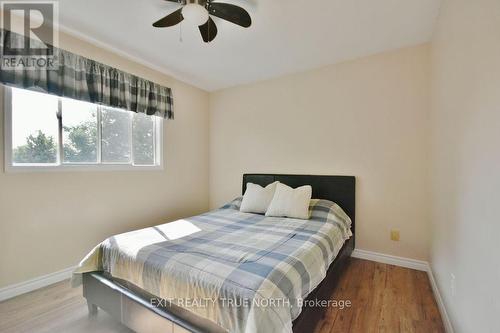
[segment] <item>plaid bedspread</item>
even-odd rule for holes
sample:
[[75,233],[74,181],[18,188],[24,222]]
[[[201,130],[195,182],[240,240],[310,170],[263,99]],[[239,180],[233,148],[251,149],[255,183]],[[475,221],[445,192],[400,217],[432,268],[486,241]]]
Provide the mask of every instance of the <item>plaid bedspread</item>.
[[319,284],[326,275],[327,270],[344,243],[351,235],[349,227],[337,219],[332,220],[313,215],[311,220],[266,217],[261,215],[242,213],[230,204],[222,208],[197,216],[153,227],[117,235],[109,238],[97,246],[84,258],[75,272],[74,281],[78,281],[80,272],[106,271],[116,278],[125,280],[162,299],[167,300],[217,324],[230,332],[292,332],[292,322],[301,312],[300,302]]

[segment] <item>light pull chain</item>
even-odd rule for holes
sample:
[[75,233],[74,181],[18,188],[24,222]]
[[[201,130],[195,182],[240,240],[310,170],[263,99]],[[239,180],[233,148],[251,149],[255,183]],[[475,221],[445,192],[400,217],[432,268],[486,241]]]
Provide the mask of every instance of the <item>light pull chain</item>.
[[208,33],[207,40],[209,40],[208,44],[209,43],[211,43],[210,36],[211,29],[210,18],[211,20],[210,15],[210,0],[208,0],[206,4],[206,9],[209,14],[208,23]]

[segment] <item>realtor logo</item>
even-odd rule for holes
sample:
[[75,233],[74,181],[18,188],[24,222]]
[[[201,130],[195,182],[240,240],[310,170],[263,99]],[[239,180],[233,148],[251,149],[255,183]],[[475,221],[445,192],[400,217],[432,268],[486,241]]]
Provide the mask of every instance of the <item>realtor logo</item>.
[[2,69],[18,69],[21,67],[24,69],[33,69],[43,67],[54,67],[54,51],[58,41],[58,35],[54,27],[57,17],[58,2],[52,1],[1,1],[2,12],[1,19],[2,36],[1,40],[2,48],[2,58],[1,65]]

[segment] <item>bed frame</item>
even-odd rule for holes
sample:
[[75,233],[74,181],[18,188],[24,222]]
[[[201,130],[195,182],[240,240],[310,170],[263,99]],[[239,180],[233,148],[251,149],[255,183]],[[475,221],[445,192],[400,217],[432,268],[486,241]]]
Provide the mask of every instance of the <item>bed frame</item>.
[[[125,281],[116,280],[102,272],[83,273],[83,295],[87,301],[90,316],[96,316],[99,307],[104,310],[117,320],[137,332],[188,333],[225,332],[220,327],[207,320],[194,315],[187,311],[177,307],[152,306],[150,300],[156,297],[135,286],[131,285]],[[320,284],[306,299],[311,300],[329,300],[339,277],[347,264],[355,245],[355,177],[351,176],[286,175],[278,174],[244,174],[243,179],[243,194],[248,182],[265,186],[275,181],[279,181],[292,187],[311,185],[313,189],[313,198],[331,200],[340,205],[352,220],[352,227],[353,237],[346,242],[330,267],[325,278]],[[305,332],[312,332],[327,308],[319,308],[305,307],[301,314],[293,323],[293,329],[294,333]]]

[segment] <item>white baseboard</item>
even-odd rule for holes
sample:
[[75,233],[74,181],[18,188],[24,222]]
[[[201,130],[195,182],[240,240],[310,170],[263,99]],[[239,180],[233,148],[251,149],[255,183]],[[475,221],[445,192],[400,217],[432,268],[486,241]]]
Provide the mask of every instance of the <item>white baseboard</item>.
[[434,276],[432,269],[430,265],[428,265],[428,272],[427,270],[428,275],[435,298],[442,318],[445,329],[447,333],[453,333],[454,331],[452,324],[445,307],[443,299],[440,293],[436,282]]
[[77,267],[71,267],[66,269],[39,277],[19,283],[0,288],[0,301],[6,300],[22,294],[24,294],[34,290],[42,288],[47,286],[70,278],[72,273]]
[[394,256],[375,252],[358,249],[355,249],[352,254],[352,257],[393,265],[413,269],[423,271],[428,271],[429,267],[428,262],[424,261]]
[[434,295],[442,318],[446,333],[454,333],[454,330],[448,315],[442,298],[433,275],[432,269],[427,261],[424,261],[401,257],[364,250],[359,249],[355,249],[352,254],[352,257],[387,264],[423,271],[427,272]]

